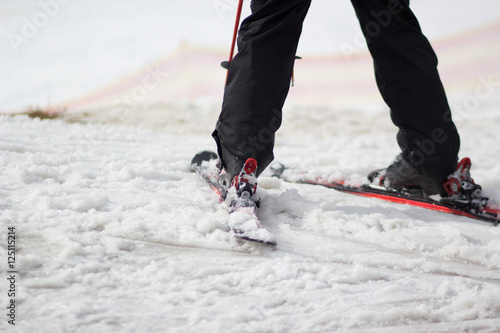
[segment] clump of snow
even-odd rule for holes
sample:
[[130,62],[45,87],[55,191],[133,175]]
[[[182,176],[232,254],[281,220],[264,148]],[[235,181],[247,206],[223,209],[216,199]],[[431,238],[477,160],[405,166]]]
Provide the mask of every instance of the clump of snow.
[[381,274],[372,269],[367,268],[360,265],[355,265],[353,269],[352,274],[353,278],[361,282],[373,280],[381,280],[386,279],[386,275],[385,274]]

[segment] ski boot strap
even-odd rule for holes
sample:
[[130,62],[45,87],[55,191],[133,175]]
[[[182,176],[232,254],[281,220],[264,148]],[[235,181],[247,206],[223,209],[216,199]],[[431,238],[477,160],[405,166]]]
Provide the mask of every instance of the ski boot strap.
[[250,198],[256,191],[257,185],[256,170],[257,172],[257,161],[253,158],[248,158],[245,163],[239,175],[235,176],[232,181],[231,186],[235,188],[238,196],[241,198],[246,199]]
[[470,174],[471,165],[471,161],[468,157],[464,157],[458,164],[456,169],[454,173],[450,175],[444,185],[445,190],[450,197],[457,195],[471,200],[476,199],[482,199],[482,191],[481,186],[475,183]]

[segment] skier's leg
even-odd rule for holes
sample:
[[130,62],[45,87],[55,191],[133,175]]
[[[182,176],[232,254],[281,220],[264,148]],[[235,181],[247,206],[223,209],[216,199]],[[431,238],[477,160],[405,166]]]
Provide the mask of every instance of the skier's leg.
[[222,109],[213,136],[217,143],[219,155],[226,171],[233,176],[239,173],[246,159],[253,156],[258,162],[258,175],[272,162],[275,133],[281,125],[281,110],[288,93],[297,45],[302,29],[302,24],[310,4],[310,0],[252,0],[252,14],[242,22],[238,36],[238,47],[239,51],[231,62],[224,94]]
[[459,136],[452,120],[448,103],[437,69],[437,58],[429,42],[422,33],[417,20],[409,7],[409,0],[351,0],[354,7],[374,62],[377,85],[383,98],[390,108],[393,122],[399,127],[398,142],[403,152],[403,160],[418,168],[431,170],[439,176],[453,172],[456,165],[459,146]]

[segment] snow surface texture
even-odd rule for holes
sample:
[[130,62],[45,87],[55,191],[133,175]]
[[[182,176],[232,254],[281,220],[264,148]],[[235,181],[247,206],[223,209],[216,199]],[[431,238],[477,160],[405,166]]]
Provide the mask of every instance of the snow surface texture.
[[[312,186],[288,184],[265,176],[259,181],[263,204],[258,214],[264,226],[274,233],[278,242],[277,250],[240,243],[227,232],[228,214],[205,183],[188,169],[192,152],[205,148],[206,138],[197,135],[179,136],[119,126],[68,124],[62,121],[3,116],[1,120],[2,228],[16,226],[18,239],[19,295],[18,327],[22,332],[93,331],[154,331],[317,332],[376,328],[380,331],[431,332],[441,330],[495,332],[500,323],[500,228],[458,217],[349,195]],[[310,162],[301,165],[346,173],[354,168],[362,173],[374,163],[372,157],[382,147],[370,145],[371,131],[365,131],[349,141],[334,140],[329,144],[312,146],[312,151],[289,138],[278,143],[277,155],[286,163],[297,165],[298,153],[303,153]],[[498,187],[498,170],[479,164],[473,175],[488,189]],[[2,258],[6,257],[6,233],[2,232]],[[379,146],[388,141],[380,134]]]
[[[277,237],[276,249],[238,241],[228,233],[228,214],[202,179],[190,171],[189,161],[197,151],[215,148],[210,136],[220,105],[204,100],[189,104],[179,103],[168,108],[134,105],[126,115],[105,108],[89,116],[84,109],[62,116],[73,121],[32,119],[25,116],[0,116],[0,252],[1,332],[475,332],[500,332],[500,228],[465,218],[341,193],[314,186],[290,184],[264,175],[258,179],[262,205],[258,213],[261,223]],[[233,15],[219,19],[213,3],[197,0],[174,2],[95,0],[70,2],[15,55],[6,39],[2,39],[1,81],[3,110],[45,105],[48,88],[61,101],[89,94],[175,49],[180,39],[227,49]],[[334,107],[298,105],[287,104],[276,144],[276,159],[288,165],[333,175],[346,175],[359,180],[372,169],[386,166],[398,153],[394,128],[384,107],[338,109]],[[499,73],[492,67],[490,87],[476,81],[481,93],[477,95],[474,87],[451,101],[466,106],[454,116],[462,138],[461,155],[473,159],[472,175],[490,197],[500,202]],[[430,37],[463,33],[498,20],[498,1],[482,0],[472,9],[469,1],[454,1],[454,10],[444,15],[439,6],[449,7],[449,1],[413,2],[424,29]],[[311,54],[337,52],[335,41],[345,39],[357,24],[349,4],[329,4],[340,21],[333,21],[325,9],[326,1],[315,0],[302,45]],[[16,226],[18,271],[16,328],[6,323],[7,226]],[[3,32],[19,31],[24,16],[29,18],[40,9],[38,2],[5,0],[0,3]],[[323,29],[338,31],[330,44],[313,36]],[[154,36],[130,30],[130,26],[143,27],[161,34]],[[223,21],[225,37],[214,33]],[[171,29],[166,22],[185,29]],[[165,12],[171,20],[160,19]]]

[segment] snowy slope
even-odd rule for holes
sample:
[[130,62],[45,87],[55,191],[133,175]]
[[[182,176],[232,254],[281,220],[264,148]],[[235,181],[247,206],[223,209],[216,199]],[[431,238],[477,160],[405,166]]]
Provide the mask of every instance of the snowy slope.
[[[16,226],[18,239],[19,293],[18,328],[23,332],[81,331],[86,332],[126,331],[173,332],[213,331],[252,332],[321,332],[337,330],[391,332],[432,332],[451,331],[496,332],[500,324],[500,229],[464,218],[357,197],[307,185],[300,186],[262,177],[260,187],[264,197],[260,214],[263,224],[276,234],[279,246],[274,250],[237,243],[227,232],[227,211],[221,209],[208,187],[189,170],[188,162],[193,152],[207,147],[205,136],[193,135],[180,136],[117,126],[70,124],[60,121],[1,117],[2,227]],[[373,162],[372,154],[392,148],[368,142],[372,136],[369,126],[358,125],[355,139],[332,141],[329,147],[314,146],[315,164],[327,170],[333,157],[342,172],[363,173]],[[277,150],[278,158],[292,164],[310,151],[291,139],[282,140]],[[493,188],[499,173],[495,166],[478,165],[474,174],[488,188]],[[2,232],[2,258],[6,257],[6,234]],[[329,156],[318,154],[324,147]]]
[[[84,107],[59,119],[45,120],[0,115],[0,305],[3,309],[0,332],[439,332],[500,332],[500,228],[465,218],[350,195],[312,186],[289,184],[263,175],[258,181],[263,200],[259,214],[263,224],[276,235],[278,246],[274,249],[237,242],[227,231],[227,214],[206,184],[189,170],[189,161],[197,151],[215,148],[210,135],[219,111],[220,100],[190,99],[182,95],[168,107],[133,103],[124,110],[105,107],[90,115]],[[5,34],[21,31],[24,16],[30,19],[42,9],[38,1],[1,1],[0,110],[7,112],[66,101],[108,92],[111,103],[121,95],[114,82],[135,85],[128,78],[166,56],[170,59],[198,48],[179,47],[180,41],[212,50],[210,63],[227,49],[233,15],[220,8],[234,8],[235,1],[170,1],[94,0],[69,2],[16,54]],[[486,194],[500,203],[500,114],[499,67],[469,45],[484,45],[484,39],[463,44],[471,36],[481,36],[497,48],[488,29],[499,22],[498,1],[455,1],[451,11],[447,0],[412,3],[429,38],[442,38],[443,50],[449,54],[461,50],[460,56],[447,58],[474,78],[477,69],[490,86],[475,78],[471,86],[459,84],[452,101],[462,141],[461,154],[472,158],[474,179],[484,187]],[[352,106],[287,104],[276,144],[276,159],[292,166],[360,178],[373,169],[386,166],[398,152],[394,129],[384,106],[363,107],[354,100]],[[355,39],[357,25],[349,3],[314,0],[300,49],[316,59],[332,54],[339,58],[338,43]],[[15,227],[17,258],[16,328],[7,323],[7,227]],[[206,80],[211,70],[195,76],[182,71],[176,76],[179,86],[190,80]],[[331,31],[332,41],[326,41],[318,32]],[[168,90],[175,97],[177,84]],[[214,86],[213,95],[223,87]]]

